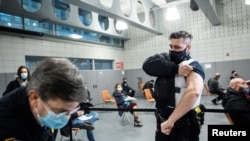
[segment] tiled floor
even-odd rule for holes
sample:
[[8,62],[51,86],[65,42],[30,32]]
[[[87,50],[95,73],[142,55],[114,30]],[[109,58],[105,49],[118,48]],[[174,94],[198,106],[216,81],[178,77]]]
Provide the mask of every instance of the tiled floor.
[[[133,120],[132,115],[128,114],[132,122],[132,124],[123,126],[118,123],[120,121],[117,121],[115,125],[114,123],[117,113],[118,112],[110,111],[99,111],[100,119],[94,123],[95,129],[93,130],[95,137],[96,141],[131,141],[129,140],[138,141],[154,141],[154,135],[156,125],[154,114],[153,112],[139,112],[139,115],[143,123],[143,127],[139,128],[132,125],[133,124]],[[229,124],[224,114],[225,113],[216,113],[208,112],[206,113],[205,114],[205,122],[201,130],[200,139],[200,141],[207,141],[207,125],[218,124]],[[211,103],[211,99],[215,97],[211,96],[209,97],[203,96],[202,96],[201,103],[205,104],[206,108],[209,109],[222,109],[222,108],[221,104],[217,105],[215,105]],[[81,130],[77,135],[77,137],[78,141],[88,141],[85,130]],[[138,98],[138,106],[142,108],[148,106],[146,100],[142,98]],[[56,141],[60,141],[61,136],[59,133]],[[67,141],[70,139],[68,138],[63,138],[63,141]],[[100,107],[95,107],[98,108]]]

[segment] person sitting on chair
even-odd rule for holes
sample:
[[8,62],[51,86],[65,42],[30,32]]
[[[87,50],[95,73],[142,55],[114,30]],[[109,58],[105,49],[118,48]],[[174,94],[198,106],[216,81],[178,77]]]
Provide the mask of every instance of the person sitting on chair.
[[146,82],[143,88],[143,91],[145,89],[149,89],[151,93],[151,95],[153,95],[154,89],[154,80],[153,79],[151,80]]
[[[119,109],[137,109],[137,104],[134,102],[130,100],[127,100],[127,94],[124,90],[123,92],[122,85],[118,83],[115,85],[115,89],[113,93],[113,97],[115,98],[117,105]],[[137,127],[141,127],[142,125],[141,121],[139,120],[138,113],[135,111],[130,111],[131,115],[132,113],[134,117],[134,126]],[[119,115],[121,116],[122,115],[124,111],[119,111]]]
[[[234,125],[235,125],[242,124],[240,125],[250,124],[250,102],[247,98],[246,96],[249,94],[249,88],[245,80],[241,78],[235,78],[230,81],[229,86],[227,89],[227,91],[224,99],[222,104],[225,110],[227,110],[232,120]],[[242,111],[243,110],[245,111]]]
[[129,86],[127,82],[127,78],[123,78],[123,81],[121,85],[122,85],[123,92],[124,90],[127,94],[128,95],[132,97],[136,96],[135,95],[135,90]]
[[224,89],[223,89],[219,87],[219,83],[218,81],[221,75],[219,74],[221,73],[216,73],[214,77],[213,77],[208,80],[208,84],[209,92],[213,94],[217,94],[219,96],[212,100],[212,102],[213,104],[218,105],[217,102],[223,99],[225,93]]
[[[71,119],[66,126],[64,126],[61,130],[61,134],[64,136],[69,136],[70,132],[70,127],[75,128],[86,129],[87,137],[89,141],[95,141],[94,135],[92,130],[94,130],[94,128],[93,123],[97,120],[99,119],[99,114],[96,112],[90,112],[90,110],[89,109],[93,107],[93,104],[92,104],[88,102],[84,102],[80,103],[80,109],[71,115]],[[71,121],[71,126],[69,126],[69,125]]]

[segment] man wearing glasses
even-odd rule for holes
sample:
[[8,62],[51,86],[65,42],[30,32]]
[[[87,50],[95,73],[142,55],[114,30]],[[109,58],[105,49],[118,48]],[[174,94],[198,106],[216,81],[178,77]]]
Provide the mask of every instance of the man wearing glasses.
[[63,126],[67,124],[71,114],[78,110],[78,106],[80,102],[84,101],[84,97],[86,97],[84,84],[82,76],[79,71],[77,67],[68,60],[64,58],[46,58],[39,64],[35,70],[32,75],[29,83],[26,87],[22,87],[12,91],[7,96],[0,98],[0,140],[3,141],[7,140],[30,141],[53,141],[54,139],[53,134],[51,130],[62,128]]

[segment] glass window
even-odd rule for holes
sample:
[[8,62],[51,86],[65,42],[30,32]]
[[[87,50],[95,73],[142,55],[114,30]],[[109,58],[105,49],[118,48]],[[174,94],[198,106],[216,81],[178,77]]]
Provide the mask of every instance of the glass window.
[[100,27],[104,30],[107,30],[109,26],[109,22],[108,17],[100,15],[99,14],[98,19]]
[[55,38],[61,37],[72,40],[72,39],[81,41],[90,42],[98,44],[103,44],[111,46],[119,47],[119,48],[124,46],[123,43],[123,39],[116,37],[105,35],[99,33],[86,30],[68,26],[64,25],[57,24],[44,20],[46,21],[40,21],[27,18],[23,18],[21,17],[0,12],[0,26],[2,26],[21,29],[31,31],[37,32],[41,32],[48,35],[53,35],[49,37],[57,37]]
[[113,68],[113,60],[94,60],[95,64],[95,70],[112,70]]
[[32,20],[30,19],[24,18],[24,29],[27,30],[38,32],[41,32],[49,34],[53,34],[53,25],[45,22],[40,22],[36,20]]
[[70,5],[62,0],[53,0],[52,4],[54,8],[54,12],[59,19],[63,20],[67,20],[69,17],[70,9]]
[[92,21],[92,15],[90,11],[83,9],[79,8],[79,17],[81,22],[86,26],[87,26],[91,25]]
[[[92,59],[75,58],[68,58],[69,60],[79,68],[79,70],[93,70],[93,66]],[[44,56],[26,56],[25,58],[26,62],[26,66],[28,67],[31,72],[33,72],[37,66],[40,62],[42,60],[48,57]]]
[[70,58],[71,62],[75,64],[80,70],[93,70],[93,64],[91,59],[84,59],[74,58]]
[[41,7],[41,0],[18,0],[18,2],[26,11],[31,12],[37,12]]
[[3,13],[0,13],[0,25],[2,26],[16,28],[20,29],[24,26],[22,26],[22,21],[21,17],[11,15]]

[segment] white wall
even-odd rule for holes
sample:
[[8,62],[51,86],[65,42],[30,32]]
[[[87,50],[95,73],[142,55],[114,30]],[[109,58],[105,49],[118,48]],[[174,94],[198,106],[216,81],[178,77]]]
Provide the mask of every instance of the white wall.
[[30,38],[25,37],[13,36],[6,35],[0,34],[0,73],[6,73],[15,72],[16,74],[17,68],[21,65],[25,65],[25,55],[36,56],[44,56],[61,57],[65,57],[95,59],[106,59],[115,60],[114,64],[115,66],[115,62],[124,60],[124,54],[122,49],[106,46],[76,42],[59,40],[57,41],[49,41]]
[[[194,37],[192,44],[193,45],[191,53],[192,57],[198,60],[202,63],[209,62],[248,59],[250,58],[250,5],[245,5],[244,2],[246,0],[223,0],[222,8],[220,12],[222,13],[221,18],[221,25],[217,26],[213,26],[206,18],[204,14],[201,10],[193,12],[189,7],[189,4],[182,4],[177,7],[180,13],[180,19],[176,21],[166,21],[164,17],[162,18],[163,20],[164,28],[163,35],[157,35],[140,30],[130,26],[128,36],[132,39],[125,43],[125,63],[124,65],[126,69],[132,69],[141,68],[143,62],[147,57],[157,53],[165,52],[169,50],[169,46],[168,37],[170,33],[175,31],[184,30],[190,32]],[[226,52],[230,54],[230,56],[226,56]],[[166,8],[164,12],[166,14]]]

